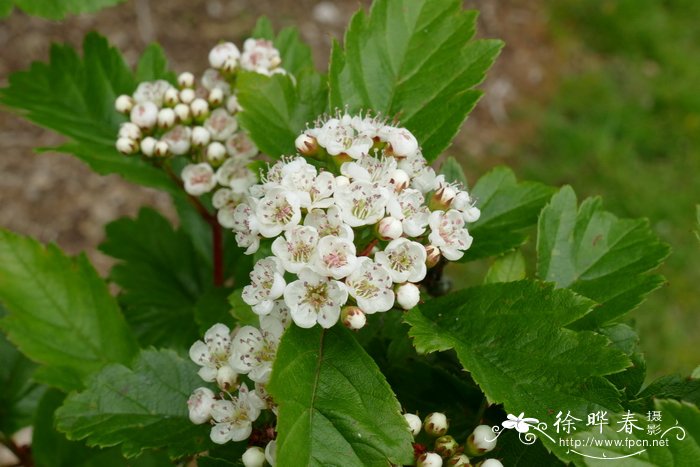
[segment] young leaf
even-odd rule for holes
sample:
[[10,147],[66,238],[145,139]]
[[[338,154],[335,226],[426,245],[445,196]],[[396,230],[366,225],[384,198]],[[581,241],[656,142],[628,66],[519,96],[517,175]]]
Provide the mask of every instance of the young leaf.
[[30,15],[55,20],[60,20],[69,15],[75,15],[81,13],[91,13],[123,2],[125,0],[83,0],[79,1],[71,0],[53,0],[49,1],[35,0],[4,0],[0,5],[0,18],[9,15],[13,4],[19,9]]
[[91,379],[86,390],[69,395],[64,404],[56,413],[57,428],[73,440],[86,440],[88,446],[111,447],[119,444],[124,455],[128,458],[137,456],[146,449],[163,448],[174,458],[207,450],[209,444],[208,425],[193,425],[188,416],[187,401],[192,391],[203,384],[197,373],[197,367],[190,361],[184,359],[171,350],[143,350],[131,369],[117,364],[106,367]]
[[269,389],[279,406],[277,449],[276,453],[277,465],[310,466],[344,465],[344,467],[411,463],[413,459],[410,434],[406,423],[401,415],[399,403],[374,362],[345,328],[338,326],[325,330],[318,327],[307,330],[292,325],[285,334],[279,348]]
[[462,10],[461,0],[379,0],[374,2],[368,16],[363,10],[355,14],[345,35],[344,50],[336,42],[333,47],[329,76],[331,108],[345,108],[354,113],[363,110],[373,110],[389,117],[397,117],[403,126],[411,130],[421,144],[425,158],[433,161],[450,143],[481,95],[474,87],[480,83],[502,47],[502,42],[493,40],[470,40],[475,32],[476,12]]
[[574,191],[568,186],[561,189],[543,210],[538,223],[538,276],[544,280],[554,282],[557,287],[567,287],[602,304],[576,325],[587,328],[594,328],[620,317],[640,304],[646,295],[660,286],[664,281],[663,276],[646,274],[657,267],[668,254],[670,249],[651,231],[647,220],[619,219],[611,213],[603,211],[600,198],[587,199],[577,210],[577,200]]
[[135,74],[135,80],[137,84],[144,81],[151,81],[159,79],[164,79],[175,84],[177,79],[175,73],[168,70],[168,62],[163,50],[158,44],[152,43],[145,50],[139,60]]
[[463,262],[501,254],[519,246],[528,238],[525,229],[535,224],[540,211],[553,194],[554,188],[536,182],[517,182],[514,173],[507,167],[497,167],[486,174],[476,183],[470,193],[476,200],[481,213],[480,219],[468,227],[470,233],[474,238],[473,244],[463,258]]
[[83,255],[73,258],[67,257],[54,245],[44,246],[31,239],[0,230],[0,299],[9,314],[0,322],[0,326],[23,353],[33,360],[44,365],[45,371],[34,376],[47,384],[68,390],[80,388],[86,376],[112,362],[128,363],[137,351],[136,342],[117,305],[101,278]]
[[487,272],[485,279],[485,283],[509,282],[525,279],[526,275],[526,267],[525,260],[522,254],[518,249],[497,258]]

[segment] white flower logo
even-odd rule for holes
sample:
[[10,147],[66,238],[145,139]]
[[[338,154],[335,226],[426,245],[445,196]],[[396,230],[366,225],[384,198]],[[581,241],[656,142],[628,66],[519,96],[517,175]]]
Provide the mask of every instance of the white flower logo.
[[516,429],[520,433],[527,433],[531,425],[539,423],[539,420],[534,418],[524,418],[524,412],[517,416],[510,414],[507,415],[507,420],[503,421],[502,426],[507,429]]

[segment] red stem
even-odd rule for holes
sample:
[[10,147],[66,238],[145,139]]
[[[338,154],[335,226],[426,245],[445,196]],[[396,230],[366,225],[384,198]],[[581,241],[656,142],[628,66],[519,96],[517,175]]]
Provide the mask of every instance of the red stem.
[[378,242],[378,239],[374,238],[358,255],[358,257],[364,256],[368,256],[371,252],[374,247]]

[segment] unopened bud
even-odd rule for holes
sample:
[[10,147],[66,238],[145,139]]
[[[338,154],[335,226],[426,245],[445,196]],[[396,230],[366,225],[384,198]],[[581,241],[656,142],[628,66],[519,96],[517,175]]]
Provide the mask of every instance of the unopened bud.
[[169,108],[164,108],[159,111],[157,121],[158,127],[162,129],[166,129],[172,127],[175,123],[176,119],[176,115],[173,109]]
[[428,245],[425,247],[426,253],[426,264],[427,268],[431,268],[437,265],[441,258],[441,254],[439,248],[433,245]]
[[447,463],[448,467],[471,467],[470,460],[466,455],[462,454],[456,454],[449,459]]
[[215,395],[209,388],[201,387],[194,390],[187,402],[189,411],[189,417],[192,423],[197,424],[202,424],[208,422],[211,418],[211,410],[215,400]]
[[131,109],[130,116],[131,121],[142,129],[150,129],[154,127],[157,121],[158,113],[158,107],[152,102],[148,101],[136,105]]
[[419,467],[442,467],[443,461],[440,455],[436,453],[432,452],[426,452],[418,458],[416,466]]
[[191,114],[189,105],[181,103],[174,106],[174,111],[176,115],[179,122],[183,124],[188,124],[191,120]]
[[477,463],[477,467],[503,467],[503,465],[499,460],[495,459],[491,458],[493,459],[487,459],[478,464]]
[[447,209],[451,204],[453,200],[457,194],[457,191],[455,187],[449,184],[443,184],[436,190],[433,196],[431,206],[439,208]]
[[400,158],[409,156],[415,153],[418,149],[418,143],[415,137],[411,132],[404,128],[399,128],[389,133],[388,141],[391,147],[391,153]]
[[211,136],[210,132],[203,127],[197,126],[192,129],[192,144],[198,147],[202,147],[206,145],[210,142]]
[[422,427],[422,423],[420,419],[416,414],[407,413],[403,415],[405,419],[408,424],[412,434],[415,438],[420,432]]
[[227,61],[236,61],[240,56],[240,52],[236,45],[230,42],[225,42],[217,45],[209,52],[209,62],[212,67],[216,69],[222,69]]
[[257,446],[253,446],[248,448],[244,453],[242,457],[242,461],[245,467],[263,467],[265,460],[265,453],[263,449]]
[[352,330],[358,330],[364,327],[366,323],[366,316],[364,312],[358,307],[354,306],[347,306],[342,309],[341,314],[341,320],[346,327]]
[[134,105],[134,100],[131,96],[127,95],[120,95],[115,101],[115,108],[117,112],[124,114],[128,114],[132,109]]
[[443,457],[451,457],[458,451],[459,445],[453,437],[449,435],[444,435],[436,439],[434,447],[434,451],[441,455]]
[[163,99],[164,104],[168,106],[173,107],[179,103],[180,103],[179,95],[179,91],[175,88],[171,87],[164,92]]
[[134,140],[129,138],[121,137],[117,139],[116,146],[117,150],[123,154],[128,155],[133,154],[139,149],[139,144]]
[[209,103],[213,106],[218,106],[222,104],[224,100],[225,96],[223,90],[217,87],[211,90],[208,96]]
[[308,157],[316,155],[319,147],[316,139],[312,136],[303,133],[297,137],[295,141],[295,146],[297,150],[300,154]]
[[179,95],[180,101],[184,104],[188,104],[188,105],[196,98],[196,94],[194,90],[190,88],[185,88],[180,91]]
[[217,166],[221,164],[225,158],[227,154],[225,146],[221,143],[216,141],[211,143],[207,146],[206,155],[207,159],[212,165]]
[[145,138],[141,141],[140,146],[141,151],[145,156],[150,157],[154,155],[156,145],[157,141],[155,138],[149,136]]
[[487,425],[478,425],[467,439],[465,450],[468,455],[475,456],[483,455],[484,453],[492,451],[496,446],[497,442],[496,437],[491,427]]
[[229,113],[234,114],[238,112],[242,109],[238,101],[237,96],[233,95],[228,98],[226,105],[226,107]]
[[195,98],[190,105],[191,111],[193,117],[200,120],[205,119],[209,112],[209,105],[207,101],[201,98]]
[[232,388],[236,385],[238,379],[238,375],[229,365],[225,365],[218,369],[216,379],[217,384],[222,390],[226,391]]
[[404,170],[398,169],[393,172],[389,181],[395,187],[395,191],[399,192],[403,190],[409,186],[410,182],[410,177]]
[[476,222],[480,217],[480,210],[476,207],[472,206],[468,208],[463,212],[463,217],[465,221],[465,222],[469,223]]
[[222,71],[226,73],[233,73],[237,67],[238,63],[238,60],[233,58],[234,57],[231,57],[226,60],[221,68]]
[[424,428],[427,434],[434,437],[438,437],[442,436],[446,434],[449,427],[449,424],[445,414],[439,412],[435,412],[430,414],[425,418],[424,423]]
[[177,77],[178,85],[182,88],[191,88],[193,87],[195,82],[195,78],[193,74],[189,72],[183,72]]
[[382,218],[379,223],[377,229],[378,234],[382,240],[393,240],[399,238],[403,233],[403,229],[401,221],[393,217],[389,217]]
[[140,128],[135,124],[131,122],[125,122],[120,125],[118,136],[120,137],[129,138],[133,140],[141,140],[142,134]]
[[415,284],[411,283],[406,283],[399,285],[396,289],[396,299],[398,303],[403,309],[408,310],[413,308],[419,303],[420,299],[420,290]]
[[169,155],[169,147],[167,143],[163,141],[158,141],[155,145],[153,154],[157,157],[165,157]]

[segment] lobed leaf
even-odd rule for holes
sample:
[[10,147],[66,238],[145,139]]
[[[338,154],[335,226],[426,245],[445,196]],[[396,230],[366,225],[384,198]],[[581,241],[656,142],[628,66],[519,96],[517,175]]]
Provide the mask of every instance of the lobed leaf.
[[49,1],[43,0],[2,0],[0,3],[0,18],[4,18],[10,14],[14,6],[28,14],[33,16],[37,16],[53,20],[60,20],[70,15],[74,15],[82,13],[91,13],[123,2],[125,0],[53,0]]

